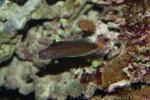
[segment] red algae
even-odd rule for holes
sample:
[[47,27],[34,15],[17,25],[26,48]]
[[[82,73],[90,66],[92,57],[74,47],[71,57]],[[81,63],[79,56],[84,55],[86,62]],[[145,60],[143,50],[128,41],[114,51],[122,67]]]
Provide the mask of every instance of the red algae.
[[146,24],[138,23],[140,24],[131,25],[127,26],[129,25],[125,26],[129,33],[130,33],[132,34],[125,33],[127,34],[122,34],[118,36],[118,40],[119,38],[120,40],[128,42],[130,45],[134,45],[145,46],[149,43],[149,39],[148,36],[150,28],[150,25]]
[[102,81],[101,78],[101,74],[102,74],[100,70],[98,68],[95,72],[91,73],[83,72],[80,79],[80,83],[83,84],[88,84],[90,82],[94,82],[98,85],[100,85]]

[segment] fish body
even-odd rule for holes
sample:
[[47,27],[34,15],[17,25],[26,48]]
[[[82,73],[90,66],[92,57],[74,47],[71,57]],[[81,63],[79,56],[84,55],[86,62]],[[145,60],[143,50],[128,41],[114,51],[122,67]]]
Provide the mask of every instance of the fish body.
[[39,58],[44,60],[45,59],[55,59],[67,57],[71,57],[84,56],[92,53],[96,51],[98,47],[97,44],[89,42],[90,41],[81,41],[77,40],[79,41],[63,41],[55,43],[51,45],[47,48],[40,51],[39,54]]

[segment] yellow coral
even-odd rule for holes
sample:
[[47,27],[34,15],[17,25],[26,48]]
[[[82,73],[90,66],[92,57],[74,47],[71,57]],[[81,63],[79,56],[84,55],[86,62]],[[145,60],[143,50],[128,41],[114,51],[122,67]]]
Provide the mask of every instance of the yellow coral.
[[130,62],[132,58],[130,54],[128,53],[131,52],[135,51],[135,48],[133,47],[129,47],[125,50],[123,51],[126,51],[122,53],[124,54],[121,54],[106,64],[104,68],[104,73],[102,75],[102,84],[104,87],[108,87],[110,84],[120,81],[124,79],[127,79],[127,76],[123,73],[122,69],[127,66],[129,62]]

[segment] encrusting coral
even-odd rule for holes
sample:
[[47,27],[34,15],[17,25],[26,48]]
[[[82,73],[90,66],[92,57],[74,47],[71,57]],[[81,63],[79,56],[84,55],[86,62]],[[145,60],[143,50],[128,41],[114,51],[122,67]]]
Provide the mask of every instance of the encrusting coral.
[[113,83],[116,82],[120,81],[124,79],[128,79],[127,77],[122,70],[124,69],[122,68],[125,68],[131,60],[132,58],[132,57],[129,52],[133,51],[134,50],[131,50],[136,48],[128,47],[130,48],[125,48],[123,47],[121,52],[120,55],[108,62],[104,67],[104,73],[102,75],[102,85],[105,87],[107,87]]
[[84,31],[88,33],[92,33],[95,32],[96,28],[95,24],[91,21],[89,20],[84,19],[80,19],[78,23],[79,27]]

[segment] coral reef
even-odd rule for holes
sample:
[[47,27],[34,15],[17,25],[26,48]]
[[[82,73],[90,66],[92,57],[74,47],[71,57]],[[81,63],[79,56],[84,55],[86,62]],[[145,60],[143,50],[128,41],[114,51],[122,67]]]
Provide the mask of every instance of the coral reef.
[[[149,100],[150,82],[150,8],[150,4],[149,0],[0,0],[0,75],[0,98],[2,89],[12,90],[17,91],[18,95],[22,95],[26,97],[33,93],[34,97],[32,100],[46,100],[50,99],[67,100],[73,99],[110,100],[122,99],[127,100]],[[136,83],[140,88],[133,88]],[[4,97],[9,100],[11,97]]]

